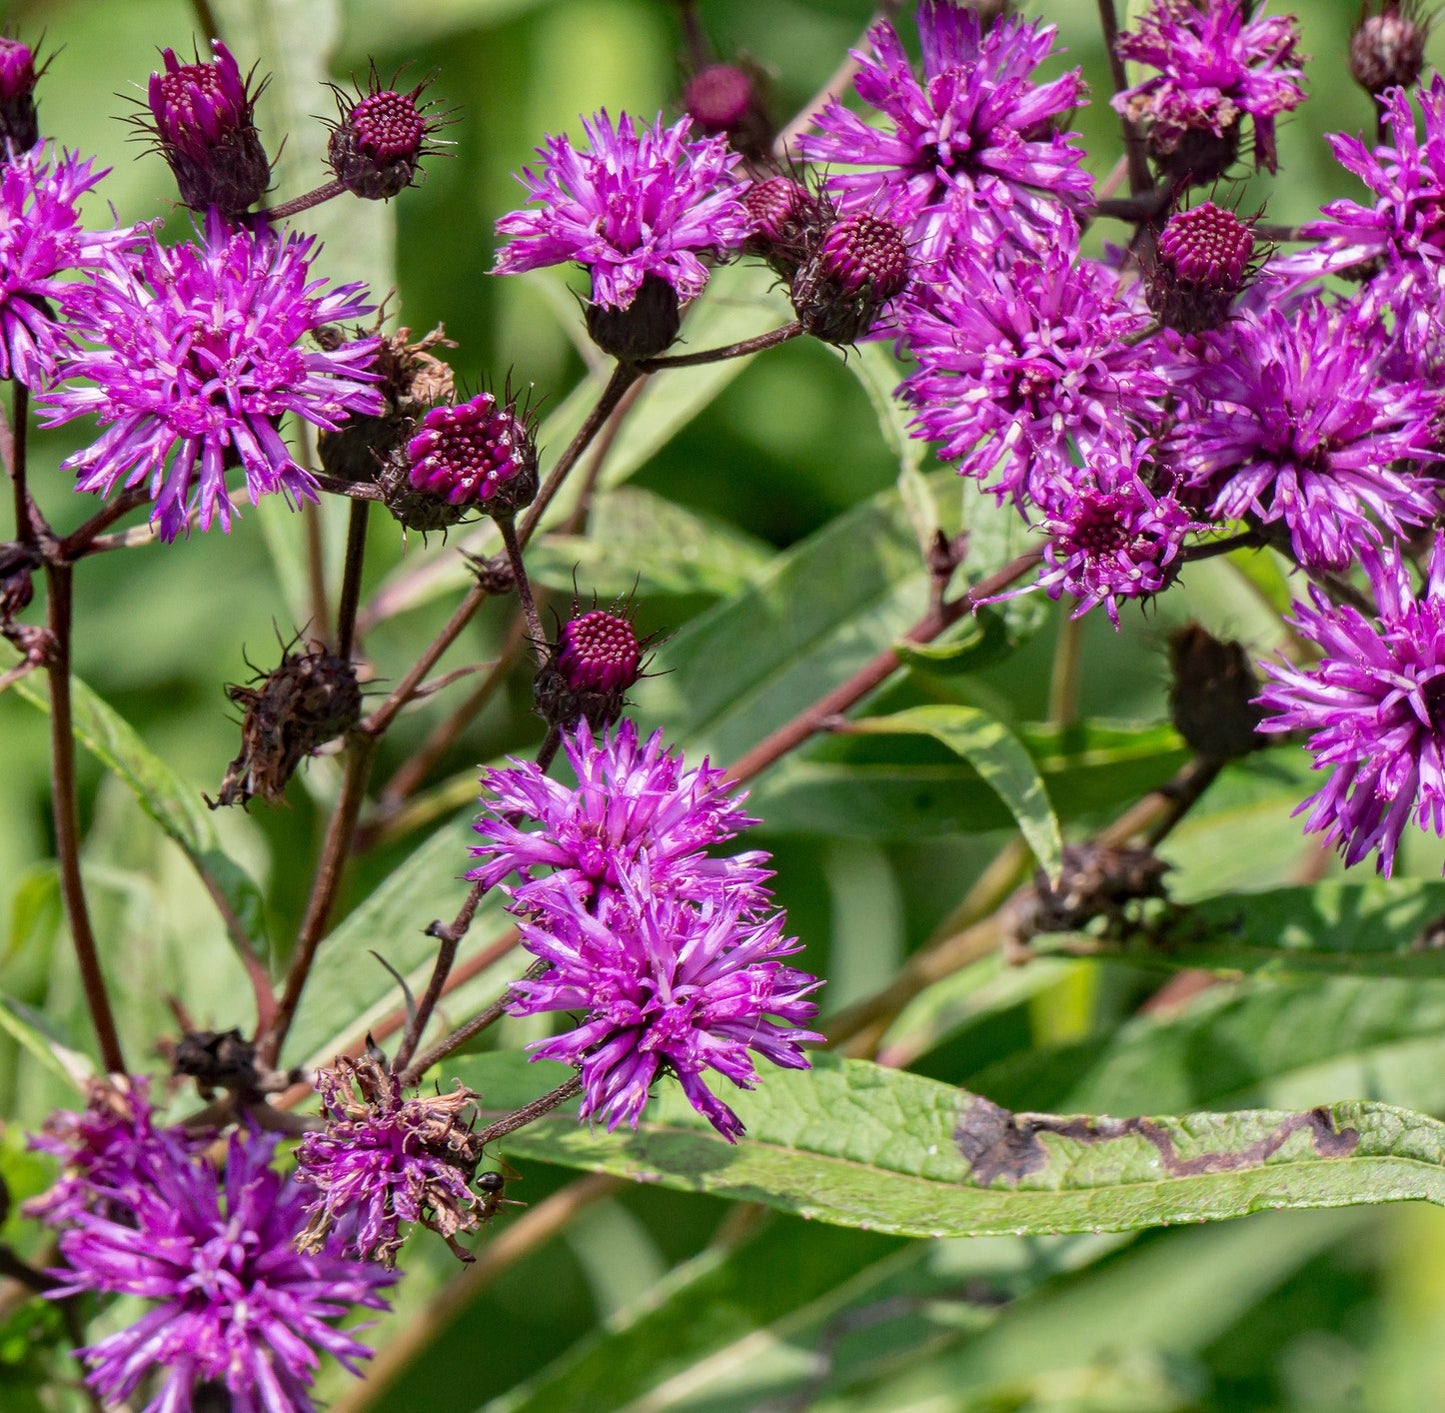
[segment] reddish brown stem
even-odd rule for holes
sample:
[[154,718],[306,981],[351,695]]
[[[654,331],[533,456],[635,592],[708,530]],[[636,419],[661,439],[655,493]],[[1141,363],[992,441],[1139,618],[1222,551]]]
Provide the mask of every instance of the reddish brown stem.
[[[1121,115],[1121,123],[1128,167],[1131,192],[1138,197],[1149,191],[1151,184],[1147,153],[1142,135],[1137,125],[1127,115]],[[1129,87],[1124,62],[1117,52],[1119,28],[1114,0],[1097,0],[1105,47],[1109,62],[1112,84],[1116,95]]]
[[698,366],[750,355],[778,346],[802,335],[804,329],[797,320],[776,330],[728,345],[695,353],[656,358],[640,362],[636,367],[648,373]]

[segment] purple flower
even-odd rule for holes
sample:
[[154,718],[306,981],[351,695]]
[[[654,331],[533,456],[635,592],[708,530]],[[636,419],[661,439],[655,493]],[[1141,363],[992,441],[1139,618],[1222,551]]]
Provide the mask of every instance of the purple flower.
[[92,382],[59,388],[44,397],[50,427],[93,412],[108,430],[62,465],[76,473],[78,490],[108,493],[118,484],[144,486],[156,502],[152,518],[166,541],[175,538],[195,510],[202,530],[217,518],[228,531],[233,509],[224,484],[227,469],[240,466],[253,504],[265,493],[281,492],[294,499],[315,499],[311,477],[292,457],[277,427],[286,412],[331,431],[351,413],[381,414],[385,407],[371,370],[379,344],[375,337],[305,350],[297,343],[328,325],[358,320],[370,311],[357,284],[322,293],[311,275],[312,238],[274,234],[262,225],[233,227],[212,211],[200,243],[165,247],[152,237],[135,258],[110,250],[73,310],[74,323],[97,348],[64,356],[60,369],[65,378]]
[[[1297,107],[1304,99],[1296,25],[1293,17],[1246,17],[1240,0],[1158,0],[1133,33],[1120,34],[1116,50],[1121,59],[1148,65],[1160,72],[1113,98],[1113,107],[1145,126],[1154,155],[1174,174],[1207,183],[1226,169],[1237,151],[1238,126],[1246,115],[1254,120],[1256,165],[1276,170],[1274,116]],[[1219,142],[1200,141],[1204,133]]]
[[212,40],[215,61],[182,64],[172,50],[162,50],[163,70],[150,75],[148,98],[151,122],[138,118],[138,125],[154,134],[155,145],[172,169],[183,203],[201,212],[214,207],[226,215],[239,215],[260,198],[270,182],[270,165],[254,124],[255,93],[250,92],[249,76],[243,78],[236,60],[220,40]]
[[636,126],[625,113],[614,127],[605,111],[582,123],[591,147],[579,153],[565,136],[547,139],[540,176],[527,169],[519,180],[540,209],[514,211],[497,221],[497,231],[512,238],[499,253],[493,273],[511,274],[570,261],[586,267],[591,275],[591,303],[609,308],[628,309],[649,275],[668,284],[682,302],[696,297],[707,284],[708,272],[699,255],[732,249],[744,240],[750,227],[730,173],[740,160],[720,136],[689,143],[690,120],[685,117],[668,128],[659,118],[653,126]]
[[975,9],[945,0],[920,0],[917,19],[923,50],[923,75],[918,78],[893,26],[883,20],[868,33],[874,57],[856,53],[860,68],[854,84],[859,97],[888,120],[880,129],[832,99],[814,121],[820,133],[799,138],[799,152],[810,161],[870,169],[831,175],[826,186],[845,210],[884,208],[911,229],[920,261],[937,259],[958,243],[983,251],[1005,240],[1036,249],[1046,248],[1068,215],[1092,203],[1092,181],[1080,165],[1084,154],[1053,128],[1054,121],[1084,100],[1086,91],[1078,69],[1043,85],[1032,82],[1033,71],[1050,55],[1056,29],[1007,16],[985,28]]
[[87,1382],[109,1401],[128,1400],[154,1370],[164,1380],[144,1413],[190,1413],[199,1386],[224,1386],[234,1413],[315,1413],[308,1391],[321,1353],[331,1354],[353,1373],[371,1351],[335,1325],[356,1307],[386,1308],[378,1292],[395,1277],[378,1266],[328,1254],[299,1254],[293,1245],[305,1224],[303,1191],[270,1168],[276,1138],[255,1133],[230,1138],[223,1174],[202,1157],[151,1163],[144,1170],[145,1181],[109,1194],[126,1208],[123,1218],[80,1212],[59,1240],[64,1261],[55,1298],[86,1290],[133,1296],[149,1304],[133,1323],[77,1352],[91,1368]]
[[44,66],[37,72],[34,52],[22,42],[7,36],[0,36],[0,160],[8,160],[11,154],[29,152],[40,138],[34,93],[40,74],[44,72]]
[[[642,744],[630,720],[596,736],[584,720],[561,738],[578,783],[570,787],[550,778],[534,764],[515,760],[508,767],[490,770],[482,777],[489,812],[474,826],[485,842],[470,851],[486,861],[466,875],[491,889],[516,870],[522,881],[508,888],[516,912],[541,905],[541,901],[575,891],[584,895],[619,892],[643,868],[658,894],[698,902],[736,897],[745,908],[764,902],[767,854],[754,850],[719,860],[704,852],[756,822],[744,813],[741,800],[728,794],[726,772],[707,763],[686,771],[682,757],[664,749],[660,730]],[[529,833],[517,827],[517,820],[537,821],[542,827]]]
[[1066,591],[1079,600],[1073,618],[1102,603],[1116,629],[1119,625],[1117,600],[1150,596],[1164,590],[1178,573],[1177,557],[1187,534],[1204,528],[1168,487],[1150,489],[1153,468],[1148,459],[1149,443],[1140,441],[1125,458],[1095,456],[1084,471],[1057,482],[1044,509],[1044,529],[1051,537],[1038,583],[1055,601]]
[[1380,99],[1393,144],[1368,148],[1361,138],[1334,133],[1328,139],[1338,162],[1367,186],[1375,199],[1371,207],[1343,198],[1322,207],[1322,219],[1302,225],[1302,236],[1320,242],[1316,248],[1295,253],[1276,262],[1281,273],[1305,276],[1379,264],[1388,281],[1409,286],[1422,283],[1434,290],[1445,261],[1445,78],[1435,73],[1428,86],[1417,91],[1423,118],[1424,137],[1419,139],[1408,92],[1392,88]]
[[467,1261],[474,1258],[454,1241],[458,1231],[476,1230],[484,1200],[470,1189],[482,1153],[467,1122],[475,1117],[475,1094],[460,1087],[450,1094],[403,1099],[400,1081],[372,1058],[342,1058],[332,1068],[319,1070],[315,1079],[329,1118],[324,1132],[306,1134],[297,1149],[297,1181],[318,1194],[306,1208],[312,1220],[297,1244],[302,1251],[324,1252],[337,1228],[350,1231],[345,1253],[393,1266],[404,1237],[401,1223],[420,1223],[442,1235],[454,1252]]
[[1193,345],[1198,361],[1180,367],[1178,380],[1188,391],[1188,411],[1170,439],[1170,459],[1218,518],[1250,518],[1265,525],[1283,523],[1300,563],[1337,570],[1350,564],[1365,537],[1379,541],[1377,523],[1394,535],[1431,519],[1440,509],[1439,483],[1408,462],[1435,458],[1430,448],[1441,395],[1424,381],[1396,381],[1387,371],[1395,353],[1382,325],[1351,308],[1332,309],[1315,299],[1287,313],[1278,307],[1241,311],[1227,326],[1204,335]]
[[1295,811],[1310,810],[1305,832],[1321,832],[1339,848],[1348,867],[1378,849],[1377,871],[1389,876],[1398,842],[1412,815],[1420,828],[1445,833],[1445,605],[1445,536],[1437,535],[1423,595],[1417,597],[1399,549],[1367,546],[1359,552],[1379,610],[1374,620],[1352,605],[1335,605],[1319,587],[1311,586],[1312,606],[1296,602],[1295,627],[1322,651],[1322,660],[1307,668],[1267,662],[1263,665],[1273,680],[1257,700],[1272,713],[1258,728],[1266,732],[1308,731],[1316,768],[1331,771],[1329,781]]
[[99,265],[108,251],[117,254],[143,239],[143,231],[128,227],[104,233],[87,233],[81,229],[78,200],[107,174],[73,154],[63,153],[46,160],[42,146],[22,155],[14,153],[0,167],[0,379],[12,378],[32,389],[39,389],[53,376],[58,355],[67,345],[64,320],[71,315],[82,286],[65,278]]
[[440,498],[451,506],[464,507],[479,504],[496,508],[497,513],[512,513],[532,500],[537,488],[537,456],[533,431],[525,412],[519,414],[514,400],[508,395],[502,403],[491,393],[483,392],[465,402],[433,405],[419,421],[406,449],[412,488]]
[[744,1132],[738,1116],[708,1090],[700,1076],[711,1068],[745,1089],[758,1081],[748,1050],[789,1069],[808,1067],[799,1043],[823,1038],[793,1027],[817,1014],[817,1005],[806,997],[821,983],[780,961],[801,949],[796,939],[782,937],[782,914],[760,920],[744,911],[738,896],[721,895],[699,906],[653,890],[644,867],[593,911],[569,885],[551,891],[534,919],[519,923],[525,948],[552,965],[540,978],[515,982],[508,1010],[522,1016],[554,1011],[585,1013],[580,1023],[564,1034],[530,1046],[534,1056],[579,1066],[583,1087],[581,1117],[602,1116],[611,1130],[624,1121],[636,1128],[652,1083],[666,1072],[675,1073],[689,1102],[731,1142]]
[[920,367],[900,389],[915,411],[913,434],[938,443],[941,457],[958,461],[960,474],[995,480],[987,488],[1023,507],[1025,497],[1044,501],[1053,478],[1072,476],[1071,441],[1088,461],[1100,443],[1112,449],[1129,439],[1131,423],[1153,420],[1152,399],[1164,396],[1169,386],[1152,368],[1149,350],[1135,341],[1151,322],[1146,308],[1121,296],[1116,275],[1095,262],[1076,259],[1076,241],[1062,238],[1041,259],[1021,257],[993,266],[960,251],[944,279],[930,287],[928,302],[903,320],[904,333]]
[[85,1111],[56,1111],[47,1121],[43,1133],[30,1137],[29,1147],[58,1159],[62,1168],[61,1177],[49,1191],[25,1203],[26,1215],[53,1226],[71,1221],[84,1211],[110,1212],[115,1208],[107,1193],[130,1193],[153,1165],[182,1161],[211,1142],[211,1132],[193,1134],[180,1127],[156,1127],[149,1099],[149,1081],[143,1077],[123,1077],[115,1081],[93,1081],[89,1086]]

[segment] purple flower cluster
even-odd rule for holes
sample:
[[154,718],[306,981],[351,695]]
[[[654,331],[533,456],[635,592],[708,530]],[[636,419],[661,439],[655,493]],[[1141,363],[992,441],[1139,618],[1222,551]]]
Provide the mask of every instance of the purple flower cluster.
[[1398,549],[1366,547],[1359,553],[1378,609],[1373,617],[1351,604],[1336,605],[1318,586],[1310,589],[1312,603],[1296,603],[1294,623],[1302,636],[1320,649],[1322,659],[1310,667],[1265,662],[1272,680],[1258,700],[1271,712],[1258,729],[1268,732],[1308,731],[1316,768],[1330,771],[1328,782],[1299,807],[1308,813],[1306,832],[1319,832],[1339,848],[1348,867],[1377,851],[1377,870],[1388,877],[1402,833],[1412,817],[1420,828],[1445,835],[1445,536],[1437,534],[1423,592],[1416,594],[1407,564]]
[[986,26],[976,9],[946,0],[921,0],[916,16],[923,49],[923,75],[917,75],[893,25],[883,20],[868,32],[872,55],[857,53],[856,93],[887,122],[881,128],[832,99],[814,121],[819,131],[799,140],[801,156],[830,167],[827,189],[845,210],[884,210],[911,230],[921,261],[940,259],[960,245],[983,253],[1001,241],[1044,250],[1071,216],[1092,203],[1092,181],[1081,165],[1083,154],[1054,124],[1084,100],[1086,91],[1078,69],[1048,83],[1035,83],[1033,74],[1052,51],[1056,29],[1009,16]]
[[305,1226],[304,1191],[273,1169],[274,1135],[233,1133],[218,1167],[183,1130],[154,1126],[143,1083],[132,1081],[126,1089],[94,1097],[87,1115],[55,1118],[38,1146],[61,1155],[67,1167],[59,1187],[37,1205],[36,1212],[60,1228],[56,1299],[87,1290],[134,1297],[146,1304],[136,1320],[77,1352],[90,1368],[87,1381],[108,1403],[129,1400],[153,1374],[161,1381],[143,1413],[190,1413],[207,1387],[225,1391],[236,1413],[315,1413],[308,1392],[322,1354],[330,1354],[354,1373],[371,1351],[336,1325],[356,1307],[384,1308],[380,1292],[394,1277],[381,1268],[327,1250],[299,1255],[294,1244]]
[[1207,183],[1222,173],[1237,152],[1240,125],[1246,116],[1254,121],[1256,165],[1276,170],[1275,118],[1304,102],[1297,31],[1292,17],[1248,17],[1255,7],[1242,0],[1157,0],[1134,32],[1119,36],[1118,57],[1150,66],[1159,72],[1114,98],[1115,108],[1145,126],[1152,152],[1174,176]]
[[58,364],[66,383],[41,397],[50,427],[94,413],[106,431],[64,463],[82,491],[109,493],[118,485],[144,489],[155,502],[153,519],[163,539],[175,539],[194,512],[203,531],[215,520],[229,530],[233,508],[226,486],[226,471],[239,467],[253,505],[262,494],[281,492],[293,500],[315,499],[312,478],[292,457],[277,424],[289,412],[324,429],[334,429],[353,413],[379,414],[384,406],[372,367],[380,341],[374,338],[299,347],[326,326],[363,318],[370,309],[358,284],[323,292],[311,272],[312,238],[274,234],[264,222],[233,225],[212,210],[198,241],[165,247],[152,235],[137,253],[110,248],[70,306],[73,328],[94,347],[64,352]]
[[[767,855],[757,850],[718,859],[708,851],[752,823],[727,788],[725,772],[706,764],[690,770],[663,746],[660,731],[643,743],[627,720],[597,738],[585,720],[562,739],[578,784],[570,788],[552,780],[533,764],[518,762],[483,776],[488,812],[476,825],[484,841],[472,851],[486,861],[468,877],[508,893],[528,950],[549,964],[545,972],[514,987],[512,1013],[584,1012],[583,1019],[565,1034],[533,1046],[534,1055],[578,1065],[583,1079],[582,1115],[636,1126],[653,1082],[666,1073],[676,1074],[690,1102],[731,1141],[743,1132],[736,1114],[708,1091],[700,1076],[712,1068],[744,1088],[757,1081],[748,1049],[789,1068],[807,1067],[799,1042],[821,1038],[797,1027],[816,1013],[814,979],[782,962],[800,949],[796,939],[784,937],[782,914],[768,915]],[[518,826],[524,819],[541,826],[529,833]]]
[[497,221],[497,230],[512,239],[498,254],[494,273],[509,274],[572,261],[589,270],[592,305],[619,310],[631,306],[648,276],[666,283],[684,303],[700,294],[709,273],[700,257],[735,249],[747,235],[748,223],[730,174],[740,159],[720,136],[690,142],[691,119],[643,126],[624,114],[615,126],[605,111],[582,123],[590,146],[579,152],[566,136],[547,139],[539,174],[525,169],[520,181],[539,208],[514,211]]

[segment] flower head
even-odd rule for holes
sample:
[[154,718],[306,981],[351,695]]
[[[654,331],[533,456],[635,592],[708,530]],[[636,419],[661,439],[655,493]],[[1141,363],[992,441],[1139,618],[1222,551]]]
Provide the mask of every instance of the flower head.
[[1155,68],[1160,72],[1114,97],[1114,107],[1145,126],[1153,156],[1176,178],[1206,184],[1228,168],[1237,151],[1240,122],[1247,116],[1254,120],[1256,165],[1276,170],[1274,117],[1298,106],[1305,98],[1296,24],[1292,17],[1248,17],[1242,0],[1157,0],[1135,31],[1119,35],[1117,56]]
[[1115,629],[1119,626],[1118,599],[1150,597],[1166,588],[1178,572],[1177,556],[1188,533],[1205,527],[1196,522],[1188,509],[1175,498],[1171,487],[1150,488],[1153,466],[1148,462],[1149,443],[1140,441],[1124,457],[1095,456],[1086,470],[1056,482],[1044,510],[1043,527],[1050,537],[1038,583],[1055,600],[1067,592],[1078,600],[1074,618],[1103,602]]
[[340,118],[333,124],[328,144],[328,163],[338,181],[352,194],[368,200],[389,199],[417,181],[423,159],[440,150],[431,140],[444,119],[417,102],[427,86],[426,79],[406,93],[383,87],[374,68],[366,92],[354,98],[334,87]]
[[769,116],[761,73],[750,66],[718,63],[705,66],[687,81],[682,96],[683,107],[701,132],[708,135],[725,135],[737,151],[761,157],[765,155],[772,138],[773,126]]
[[1445,834],[1445,536],[1437,535],[1424,591],[1416,595],[1409,570],[1397,548],[1366,546],[1359,552],[1379,611],[1373,618],[1352,605],[1335,605],[1319,587],[1311,586],[1312,604],[1295,603],[1295,627],[1324,654],[1320,662],[1306,668],[1266,661],[1264,668],[1272,679],[1258,700],[1271,713],[1258,729],[1276,733],[1307,729],[1316,768],[1332,772],[1326,784],[1298,808],[1309,811],[1306,832],[1321,832],[1339,848],[1348,867],[1377,850],[1377,871],[1389,876],[1400,837],[1412,816],[1420,828]]
[[202,1156],[147,1164],[138,1181],[108,1195],[125,1210],[112,1215],[81,1211],[60,1238],[59,1297],[86,1290],[129,1295],[147,1303],[135,1322],[77,1352],[91,1368],[87,1382],[108,1401],[127,1401],[154,1371],[161,1383],[143,1413],[190,1413],[197,1389],[212,1382],[225,1388],[235,1413],[315,1413],[308,1393],[321,1353],[331,1354],[353,1373],[370,1351],[336,1324],[356,1307],[385,1308],[379,1290],[395,1278],[379,1266],[330,1254],[299,1254],[293,1245],[305,1224],[304,1192],[270,1167],[276,1138],[256,1133],[231,1136],[223,1172]]
[[144,486],[156,502],[152,518],[164,539],[174,539],[194,509],[204,530],[216,519],[228,530],[233,510],[224,482],[227,469],[240,466],[253,504],[266,492],[314,499],[311,478],[293,459],[277,428],[287,412],[331,430],[353,412],[378,413],[384,409],[371,370],[379,341],[369,338],[306,350],[296,345],[326,325],[358,320],[370,311],[357,284],[323,293],[311,274],[312,238],[275,234],[263,226],[233,227],[212,211],[199,242],[166,247],[152,237],[132,260],[110,251],[75,304],[74,324],[97,347],[63,357],[60,372],[68,379],[90,379],[92,385],[62,387],[44,396],[49,426],[94,412],[106,429],[92,445],[66,460],[80,490],[108,493],[117,485]]
[[1146,297],[1151,309],[1166,326],[1189,334],[1223,324],[1235,299],[1254,272],[1255,239],[1251,223],[1212,202],[1207,202],[1172,215],[1158,236],[1155,258],[1147,274]]
[[154,1163],[181,1162],[210,1141],[210,1133],[193,1134],[180,1127],[157,1127],[149,1100],[149,1082],[143,1077],[122,1077],[114,1081],[93,1081],[88,1088],[86,1109],[80,1112],[58,1111],[47,1120],[43,1132],[30,1138],[30,1146],[61,1161],[61,1177],[50,1190],[25,1204],[26,1215],[53,1226],[74,1220],[82,1211],[114,1211],[114,1201],[107,1194],[128,1194]]
[[745,1089],[757,1081],[749,1049],[786,1068],[808,1067],[799,1043],[822,1037],[794,1027],[817,1013],[809,995],[820,983],[781,961],[801,949],[796,939],[783,937],[781,914],[760,921],[743,909],[737,896],[714,898],[700,905],[651,891],[645,868],[625,880],[624,888],[592,910],[570,885],[549,892],[542,910],[520,923],[525,948],[552,966],[540,977],[516,982],[508,1009],[517,1016],[556,1011],[585,1013],[581,1022],[562,1035],[532,1045],[534,1056],[578,1065],[583,1084],[582,1117],[601,1116],[610,1130],[625,1121],[636,1127],[652,1083],[666,1072],[676,1075],[689,1102],[732,1142],[744,1131],[735,1113],[711,1093],[700,1076],[711,1068]]
[[1302,564],[1341,569],[1353,560],[1363,537],[1380,540],[1379,524],[1395,536],[1439,513],[1439,486],[1418,464],[1429,458],[1440,395],[1425,380],[1398,381],[1387,372],[1393,351],[1382,325],[1347,308],[1335,309],[1313,300],[1294,311],[1243,311],[1224,327],[1199,337],[1197,362],[1180,368],[1177,379],[1188,391],[1187,411],[1170,438],[1170,460],[1218,518],[1250,518],[1261,524],[1282,523]]
[[668,286],[679,301],[691,300],[706,286],[708,273],[699,256],[734,249],[747,235],[748,223],[730,174],[740,159],[721,137],[689,142],[691,123],[686,117],[671,126],[635,124],[625,113],[614,126],[605,111],[582,123],[590,146],[579,153],[566,136],[547,139],[539,174],[525,169],[520,179],[538,209],[514,211],[497,221],[497,231],[511,238],[498,255],[494,273],[510,274],[566,262],[581,264],[591,275],[591,304],[621,310],[632,305],[649,274]]
[[318,1071],[316,1081],[329,1119],[324,1132],[306,1134],[297,1150],[298,1182],[317,1193],[307,1208],[312,1220],[297,1244],[302,1251],[323,1252],[334,1229],[350,1230],[345,1253],[393,1266],[404,1237],[402,1223],[419,1223],[442,1235],[462,1260],[474,1259],[454,1241],[458,1232],[476,1230],[486,1201],[470,1188],[482,1153],[468,1122],[475,1114],[476,1095],[460,1086],[450,1094],[404,1099],[399,1079],[370,1056],[359,1059],[339,1058],[333,1067]]
[[1040,259],[1022,257],[992,265],[962,255],[952,262],[945,278],[929,287],[929,300],[903,320],[904,334],[920,368],[903,383],[903,394],[915,411],[913,434],[938,443],[941,457],[958,461],[960,474],[995,480],[988,488],[1019,503],[1046,500],[1049,481],[1072,473],[1071,440],[1088,460],[1100,443],[1114,450],[1129,438],[1131,425],[1153,417],[1152,401],[1168,390],[1137,337],[1150,323],[1147,311],[1121,295],[1116,275],[1095,262],[1077,259],[1076,241],[1062,240]]
[[39,78],[32,49],[20,41],[6,36],[0,36],[0,161],[6,160],[8,153],[28,153],[40,139],[34,92]]
[[107,174],[73,154],[63,153],[46,158],[42,147],[21,154],[13,151],[0,168],[0,379],[12,379],[37,390],[52,378],[59,355],[67,344],[65,320],[72,315],[82,286],[67,277],[101,265],[107,251],[118,253],[143,240],[143,230],[124,228],[102,233],[85,232],[80,225],[79,199]]
[[1350,70],[1357,83],[1373,96],[1378,97],[1391,87],[1411,88],[1419,79],[1424,68],[1424,59],[1433,13],[1423,13],[1417,0],[1379,0],[1378,10],[1362,2],[1361,15],[1351,36]]
[[903,228],[887,215],[859,212],[833,220],[824,230],[816,248],[794,273],[789,294],[804,331],[834,344],[851,344],[874,328],[889,303],[904,292],[911,278],[912,264]]
[[270,165],[254,123],[255,102],[260,90],[251,91],[249,77],[243,77],[234,57],[220,40],[211,41],[216,58],[211,62],[180,63],[173,50],[162,50],[163,71],[151,74],[148,95],[151,123],[139,122],[154,135],[156,146],[171,167],[183,203],[200,212],[214,208],[227,215],[239,215],[261,198],[270,182]]
[[537,490],[537,457],[533,432],[525,413],[519,413],[511,397],[501,402],[492,394],[484,391],[466,402],[434,406],[424,414],[407,446],[411,488],[457,507],[478,505],[495,513],[512,513],[530,502]]
[[[574,788],[552,779],[532,763],[517,761],[483,775],[488,811],[475,826],[485,842],[471,849],[484,861],[467,876],[491,889],[516,871],[521,881],[507,888],[519,910],[566,891],[586,896],[622,890],[626,878],[644,867],[656,893],[699,901],[737,896],[749,907],[764,902],[765,855],[755,851],[717,860],[704,852],[755,822],[728,791],[725,772],[706,763],[688,771],[681,757],[664,749],[660,730],[642,744],[633,724],[625,719],[613,731],[596,733],[584,719],[563,736],[563,746],[578,781]],[[541,824],[533,833],[518,828],[517,819]]]
[[880,129],[832,99],[813,121],[820,132],[799,139],[799,150],[809,161],[866,170],[833,173],[827,188],[845,211],[883,207],[907,225],[921,260],[932,261],[960,243],[983,251],[1005,240],[1038,249],[1045,247],[1068,214],[1091,203],[1092,181],[1080,166],[1083,153],[1053,127],[1054,121],[1083,101],[1086,91],[1078,69],[1043,85],[1031,76],[1051,52],[1056,29],[1009,16],[987,26],[974,8],[946,0],[921,0],[916,15],[923,48],[923,74],[918,78],[895,29],[885,20],[868,32],[873,55],[855,54],[860,66],[854,85],[859,96],[888,120]]
[[1344,134],[1333,134],[1328,139],[1338,162],[1367,186],[1375,199],[1369,207],[1344,198],[1323,206],[1321,219],[1302,225],[1301,235],[1318,243],[1277,263],[1281,273],[1308,275],[1359,268],[1379,269],[1390,282],[1407,286],[1420,283],[1431,285],[1445,263],[1445,78],[1436,73],[1417,93],[1423,121],[1423,137],[1418,136],[1409,91],[1393,88],[1381,98],[1384,125],[1390,130],[1391,143],[1368,148],[1362,139]]

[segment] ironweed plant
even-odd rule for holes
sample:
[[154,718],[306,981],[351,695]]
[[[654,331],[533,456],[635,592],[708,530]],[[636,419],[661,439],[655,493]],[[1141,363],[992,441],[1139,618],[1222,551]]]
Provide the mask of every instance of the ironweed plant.
[[[1445,79],[1428,67],[1429,16],[1409,0],[1368,0],[1334,54],[1309,61],[1298,19],[1249,0],[1098,0],[1093,83],[1064,56],[1062,5],[952,0],[883,5],[816,95],[782,121],[787,45],[770,65],[721,50],[695,0],[612,7],[681,55],[671,104],[613,97],[512,149],[466,119],[467,83],[426,69],[446,18],[419,20],[417,63],[324,89],[334,9],[240,1],[216,14],[199,2],[149,77],[117,70],[146,180],[173,179],[144,215],[106,209],[106,163],[64,139],[65,20],[0,37],[0,373],[13,532],[0,546],[7,813],[25,816],[35,707],[48,717],[48,858],[15,869],[0,1011],[0,1382],[6,1408],[267,1413],[321,1408],[1292,1407],[1287,1360],[1234,1383],[1206,1346],[1364,1216],[1256,1221],[1237,1245],[1125,1234],[1263,1211],[1445,1200],[1440,882],[1445,759]],[[1370,128],[1328,137],[1338,197],[1289,224],[1271,209],[1295,124],[1352,78]],[[748,460],[788,455],[844,467],[798,534],[744,502]],[[406,240],[424,227],[457,276],[478,249],[514,315],[482,368],[461,283],[407,271]],[[521,187],[480,226],[427,205],[478,142]],[[740,388],[781,368],[783,439],[749,442]],[[233,733],[201,788],[182,720]],[[1167,1279],[1211,1269],[1197,1311]],[[547,309],[572,339],[564,353],[531,328]],[[403,232],[399,294],[383,258],[392,229]],[[504,1271],[521,1311],[481,1304]],[[576,1269],[537,1265],[565,1234]],[[1308,1317],[1283,1304],[1277,1346]],[[579,2],[548,30],[593,23]]]

